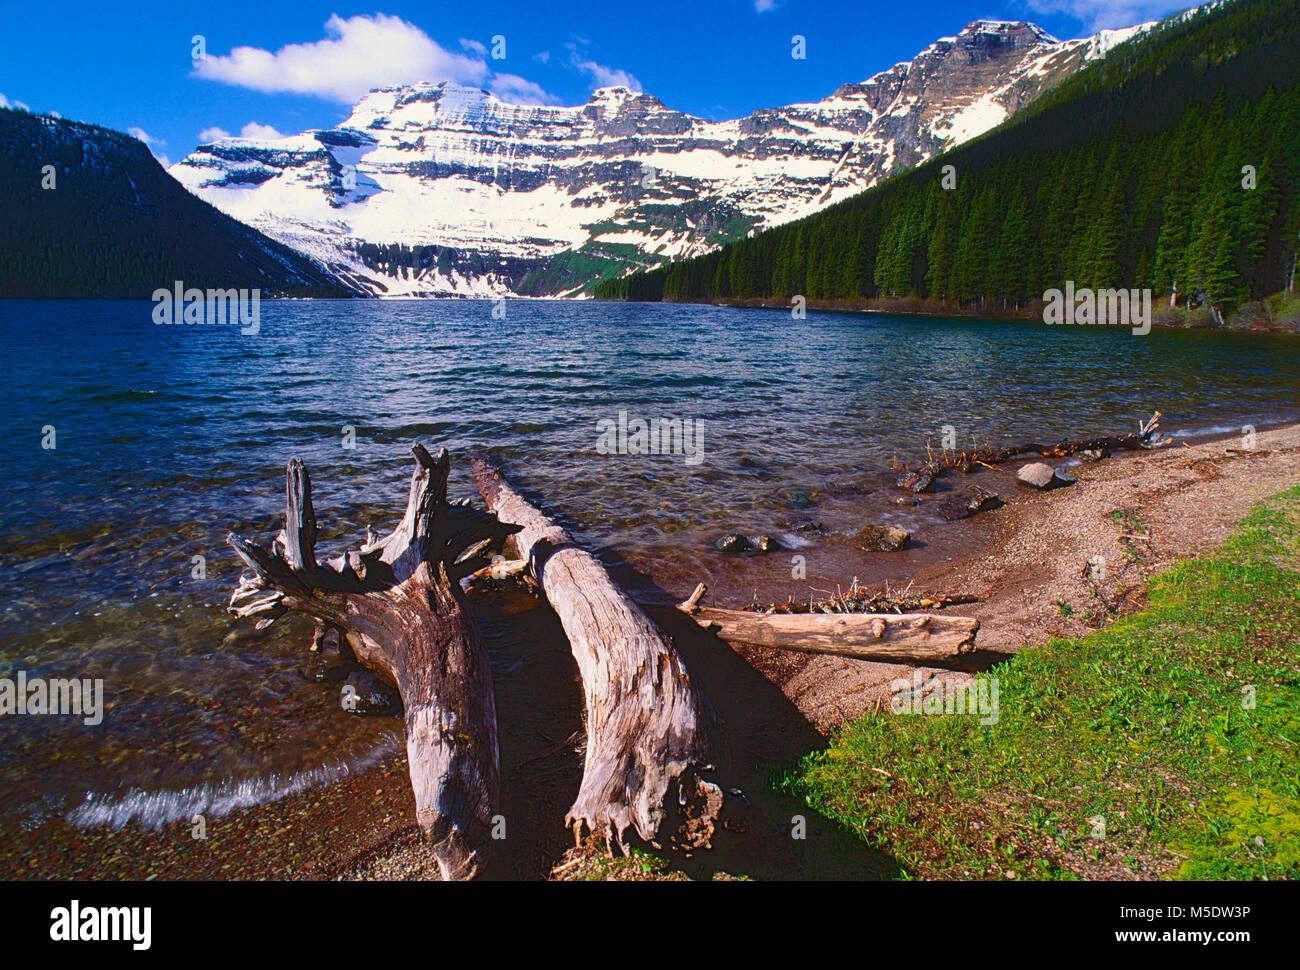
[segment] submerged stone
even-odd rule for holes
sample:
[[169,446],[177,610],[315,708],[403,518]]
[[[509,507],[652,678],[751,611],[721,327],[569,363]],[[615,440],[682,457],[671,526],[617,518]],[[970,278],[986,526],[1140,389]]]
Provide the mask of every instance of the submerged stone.
[[897,487],[914,493],[932,492],[935,487],[934,476],[929,470],[923,468],[915,471],[906,471],[899,476],[896,481]]
[[861,529],[854,538],[854,544],[860,549],[867,551],[896,551],[907,547],[910,541],[910,535],[908,531],[901,528],[886,525],[868,524]]
[[978,485],[968,485],[960,495],[955,495],[940,504],[940,513],[950,521],[965,518],[986,510],[998,507],[1004,504],[997,494]]
[[750,543],[747,537],[739,534],[728,534],[718,538],[714,542],[714,548],[721,552],[729,554],[740,554],[749,550]]
[[816,504],[812,497],[807,493],[803,491],[786,492],[784,497],[786,507],[791,510],[799,510],[809,508]]
[[763,554],[779,550],[783,548],[779,541],[769,535],[747,536],[736,533],[723,535],[714,541],[714,548],[721,552],[733,555],[751,554]]
[[344,711],[352,714],[372,716],[379,715],[395,715],[401,713],[402,707],[400,697],[396,689],[369,670],[355,671],[348,676],[341,693],[341,705]]

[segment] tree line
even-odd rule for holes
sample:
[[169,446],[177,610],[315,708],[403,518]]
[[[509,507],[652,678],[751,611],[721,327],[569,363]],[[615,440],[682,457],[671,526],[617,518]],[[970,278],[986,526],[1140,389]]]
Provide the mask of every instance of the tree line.
[[596,296],[608,299],[695,301],[806,297],[811,300],[844,301],[885,297],[921,297],[984,309],[1018,309],[1071,279],[1077,287],[1147,289],[1188,307],[1207,305],[1220,315],[1247,301],[1295,287],[1300,210],[1300,23],[1293,0],[1242,0],[1164,25],[1085,68],[997,130],[820,213],[746,238],[706,255],[603,283]]

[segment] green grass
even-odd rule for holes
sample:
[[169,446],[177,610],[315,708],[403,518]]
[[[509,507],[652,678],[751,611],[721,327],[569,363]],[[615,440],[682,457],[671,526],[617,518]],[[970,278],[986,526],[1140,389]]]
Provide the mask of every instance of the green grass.
[[1300,493],[1298,486],[1257,507],[1216,555],[1180,564],[1150,582],[1150,608],[1091,635],[1024,650],[986,675],[998,678],[998,723],[982,726],[978,715],[871,714],[842,728],[828,750],[808,755],[778,782],[900,861],[907,878],[1134,878],[1246,879],[1300,877]]
[[568,870],[562,878],[566,881],[684,881],[688,878],[682,873],[674,872],[668,862],[663,859],[637,847],[631,847],[627,855],[610,855],[598,849],[578,854],[579,864]]
[[[627,855],[610,855],[591,839],[583,849],[569,850],[552,877],[561,881],[692,881],[688,875],[676,868],[667,859],[635,846],[631,846]],[[748,881],[746,876],[735,876],[722,872],[714,872],[712,881]]]

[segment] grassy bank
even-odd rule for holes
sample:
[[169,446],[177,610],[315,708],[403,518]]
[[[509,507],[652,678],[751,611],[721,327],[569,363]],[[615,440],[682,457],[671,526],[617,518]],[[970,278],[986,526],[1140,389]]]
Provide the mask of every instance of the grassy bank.
[[982,725],[978,714],[900,715],[883,710],[844,727],[828,750],[808,755],[781,784],[899,860],[910,878],[1274,878],[1300,875],[1300,521],[1300,486],[1259,506],[1213,557],[1185,562],[1151,581],[1149,609],[1088,636],[1025,650],[989,673],[998,683],[997,723]]

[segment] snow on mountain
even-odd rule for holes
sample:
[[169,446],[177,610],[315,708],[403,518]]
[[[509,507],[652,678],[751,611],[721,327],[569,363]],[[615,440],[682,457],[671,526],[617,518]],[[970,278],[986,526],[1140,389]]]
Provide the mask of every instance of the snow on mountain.
[[759,110],[746,118],[713,122],[667,108],[657,98],[621,87],[600,88],[585,105],[567,107],[510,105],[481,90],[447,82],[380,89],[367,94],[338,127],[269,140],[225,138],[201,147],[169,170],[186,187],[225,212],[326,263],[345,280],[380,295],[577,293],[604,275],[706,251],[747,233],[810,214],[992,128],[1053,85],[1148,25],[1063,43],[1030,23],[981,20],[862,82],[845,85],[819,102]]

